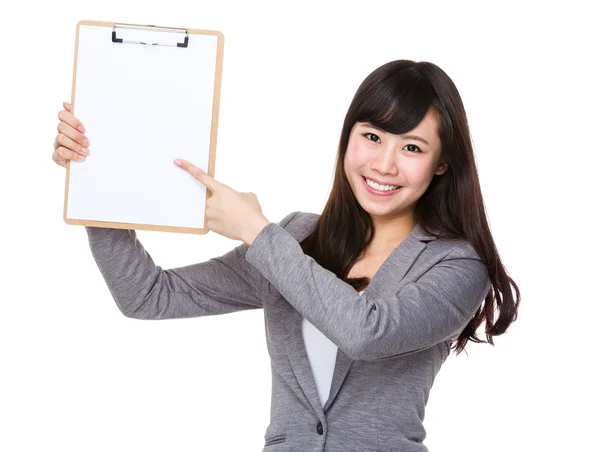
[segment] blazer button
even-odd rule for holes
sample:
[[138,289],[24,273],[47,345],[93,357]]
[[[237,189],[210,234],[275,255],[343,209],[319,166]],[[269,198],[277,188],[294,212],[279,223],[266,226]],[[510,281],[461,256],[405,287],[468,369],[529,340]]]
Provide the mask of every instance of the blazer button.
[[319,421],[317,425],[317,433],[320,435],[324,434],[323,433],[323,427],[321,422]]

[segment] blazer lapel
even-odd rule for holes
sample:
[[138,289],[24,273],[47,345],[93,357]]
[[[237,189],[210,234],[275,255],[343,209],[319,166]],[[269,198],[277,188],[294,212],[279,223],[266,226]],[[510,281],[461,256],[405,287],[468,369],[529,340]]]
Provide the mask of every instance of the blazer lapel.
[[[338,348],[329,397],[322,408],[308,358],[302,334],[302,315],[279,294],[279,299],[271,305],[277,323],[275,327],[278,335],[282,338],[292,371],[305,397],[316,413],[323,413],[327,411],[335,399],[351,367],[353,360]],[[437,238],[426,234],[418,223],[406,238],[394,249],[374,275],[362,296],[378,297],[395,294],[394,289],[404,277],[417,258],[426,246],[426,241]],[[317,217],[310,217],[311,224],[296,238],[300,242],[313,230]],[[274,287],[269,283],[270,291],[278,293]]]
[[[371,281],[361,296],[377,297],[382,296],[394,296],[396,288],[418,257],[426,247],[426,242],[430,240],[435,240],[436,237],[425,233],[425,232],[418,223],[410,233],[390,254],[376,272]],[[353,361],[348,355],[338,349],[337,357],[333,375],[329,397],[323,408],[326,413],[335,399],[344,381]]]

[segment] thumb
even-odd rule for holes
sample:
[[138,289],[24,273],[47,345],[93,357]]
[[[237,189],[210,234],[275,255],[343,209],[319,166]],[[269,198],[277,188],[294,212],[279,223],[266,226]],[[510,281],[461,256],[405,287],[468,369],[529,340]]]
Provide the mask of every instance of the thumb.
[[66,110],[70,112],[71,112],[71,104],[66,102],[63,102],[63,105]]

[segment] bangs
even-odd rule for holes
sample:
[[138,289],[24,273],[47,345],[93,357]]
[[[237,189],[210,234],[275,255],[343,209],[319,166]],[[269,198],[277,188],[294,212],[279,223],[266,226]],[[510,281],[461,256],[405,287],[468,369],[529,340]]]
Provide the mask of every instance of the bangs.
[[362,94],[362,103],[356,106],[354,117],[357,122],[369,122],[391,134],[404,134],[414,129],[426,114],[434,99],[434,90],[427,80],[417,72],[407,70],[399,72],[385,74],[378,80],[370,80]]

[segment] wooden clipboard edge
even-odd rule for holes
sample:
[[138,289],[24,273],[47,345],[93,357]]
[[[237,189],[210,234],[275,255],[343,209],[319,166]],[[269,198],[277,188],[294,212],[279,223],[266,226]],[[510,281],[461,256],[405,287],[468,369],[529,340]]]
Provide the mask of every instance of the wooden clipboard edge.
[[[220,32],[215,30],[187,29],[188,34],[204,34],[217,36],[217,48],[213,105],[210,143],[208,169],[207,173],[214,178],[216,158],[216,152],[221,85],[224,48],[224,35]],[[206,234],[211,230],[206,227],[206,215],[204,228],[197,228],[153,225],[133,223],[111,222],[67,218],[68,195],[69,189],[70,165],[71,161],[67,159],[63,220],[70,225],[75,225],[121,229],[128,229],[199,234]],[[76,24],[76,32],[72,81],[71,105],[73,114],[75,114],[75,100],[76,78],[79,38],[80,25],[113,27],[117,24],[113,22],[82,20]],[[149,25],[118,23],[122,25],[145,26]],[[211,191],[206,189],[207,199],[211,197]],[[151,25],[160,28],[174,28],[160,25]]]
[[142,230],[166,232],[176,232],[192,234],[205,234],[211,229],[205,228],[196,228],[184,227],[168,226],[152,225],[133,223],[111,222],[90,220],[68,219],[68,224],[75,225],[109,228],[120,229],[127,229]]

